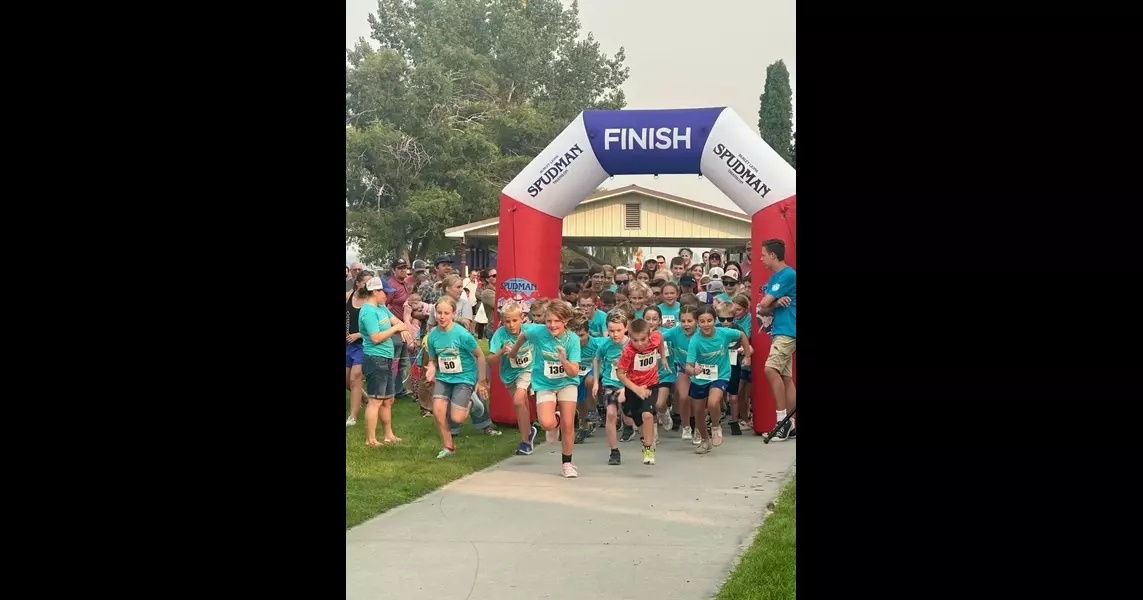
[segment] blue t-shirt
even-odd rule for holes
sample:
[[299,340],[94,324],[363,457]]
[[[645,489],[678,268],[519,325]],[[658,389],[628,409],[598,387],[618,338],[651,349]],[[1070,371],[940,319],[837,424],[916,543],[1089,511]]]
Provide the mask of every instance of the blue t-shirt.
[[546,325],[532,324],[521,327],[527,339],[535,345],[535,352],[532,363],[532,388],[537,391],[557,390],[570,385],[578,385],[578,379],[567,374],[556,349],[560,346],[564,347],[568,362],[579,363],[581,356],[579,338],[575,333],[567,331],[558,339],[552,336]]
[[370,338],[371,334],[385,331],[391,328],[391,322],[392,314],[385,305],[374,306],[366,301],[359,312],[359,330],[363,337],[363,350],[365,355],[387,358],[394,358],[394,346],[391,336],[379,344],[374,344]]
[[605,313],[597,308],[594,312],[594,315],[588,323],[588,331],[590,336],[606,336],[607,328],[607,317]]
[[517,336],[512,336],[502,324],[493,335],[489,343],[489,353],[495,353],[504,347],[505,353],[500,357],[499,376],[504,384],[508,385],[515,381],[521,373],[530,369],[535,356],[533,345],[526,342],[519,351],[517,359],[512,359],[507,352],[517,341]]
[[584,377],[590,374],[589,370],[593,368],[593,360],[599,347],[603,345],[603,342],[608,340],[609,338],[590,336],[587,345],[581,345],[580,374],[577,379],[582,384]]
[[771,276],[763,291],[764,295],[773,295],[777,300],[785,296],[790,297],[791,302],[789,307],[783,307],[773,304],[773,320],[771,330],[771,336],[787,336],[796,338],[796,273],[793,268],[786,266]]
[[478,376],[478,363],[473,353],[478,348],[476,340],[466,328],[455,321],[448,331],[441,331],[439,327],[433,327],[429,334],[427,347],[429,358],[436,360],[436,379],[448,384],[463,384],[476,385]]
[[617,363],[629,338],[625,336],[621,343],[615,344],[610,337],[603,338],[604,342],[600,344],[597,350],[596,356],[599,360],[600,366],[600,372],[597,377],[602,386],[607,386],[619,388],[624,387],[622,383],[618,380]]
[[679,321],[681,306],[677,301],[673,307],[670,307],[663,303],[658,304],[662,317],[661,329],[665,330],[674,327]]
[[712,381],[729,381],[730,375],[729,347],[732,341],[739,340],[742,332],[735,328],[715,327],[712,337],[707,338],[699,331],[692,337],[688,348],[687,363],[695,363],[695,374],[691,376],[691,380],[699,385],[708,384]]

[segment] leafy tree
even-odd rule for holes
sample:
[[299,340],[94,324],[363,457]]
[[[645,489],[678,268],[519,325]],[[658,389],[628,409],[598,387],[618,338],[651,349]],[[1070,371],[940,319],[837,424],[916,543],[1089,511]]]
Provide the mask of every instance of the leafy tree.
[[422,257],[451,246],[442,236],[445,228],[494,216],[498,211],[500,190],[583,109],[625,107],[621,86],[629,75],[622,47],[612,59],[603,54],[591,35],[579,41],[578,2],[565,9],[559,0],[379,0],[377,13],[368,17],[376,49],[363,38],[346,54],[346,166],[347,240],[358,243],[363,261],[383,261],[398,254]]
[[790,148],[790,164],[796,169],[796,132],[792,134],[792,142]]
[[767,67],[764,90],[760,97],[759,124],[760,135],[779,155],[792,164],[793,127],[792,120],[793,113],[792,92],[789,80],[789,72],[781,59]]

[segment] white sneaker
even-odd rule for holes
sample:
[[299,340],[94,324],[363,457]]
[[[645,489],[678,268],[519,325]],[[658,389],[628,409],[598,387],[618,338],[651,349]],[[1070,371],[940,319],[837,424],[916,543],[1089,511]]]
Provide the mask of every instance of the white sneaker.
[[356,425],[356,420],[351,416],[346,419],[345,424],[346,427],[350,427]]
[[673,424],[673,419],[668,408],[665,414],[665,424],[664,426],[665,430],[669,431],[673,428],[674,422]]
[[692,431],[692,445],[698,446],[702,441],[701,432],[696,431]]
[[684,426],[682,429],[681,439],[688,440],[692,439],[692,429],[688,426]]
[[722,445],[724,440],[723,437],[723,433],[721,423],[712,426],[711,435],[713,447],[717,447]]

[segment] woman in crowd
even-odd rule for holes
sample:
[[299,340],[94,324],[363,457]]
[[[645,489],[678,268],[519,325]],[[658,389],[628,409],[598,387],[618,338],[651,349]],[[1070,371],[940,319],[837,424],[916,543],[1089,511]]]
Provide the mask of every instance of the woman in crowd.
[[363,392],[363,366],[365,359],[362,336],[359,330],[359,313],[368,295],[364,285],[373,277],[372,271],[360,271],[353,281],[354,288],[346,293],[345,303],[346,315],[346,376],[345,385],[351,396],[351,404],[350,413],[345,422],[346,427],[355,426],[362,401]]

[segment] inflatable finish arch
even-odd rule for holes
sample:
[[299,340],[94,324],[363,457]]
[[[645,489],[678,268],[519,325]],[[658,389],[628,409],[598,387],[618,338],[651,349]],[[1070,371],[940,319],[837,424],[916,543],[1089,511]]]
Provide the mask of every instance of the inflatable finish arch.
[[[763,239],[780,238],[787,242],[787,264],[795,265],[794,223],[796,172],[729,107],[691,109],[584,111],[515,178],[502,190],[497,263],[500,284],[497,290],[497,308],[512,299],[526,303],[540,297],[551,298],[559,295],[563,219],[610,176],[640,174],[703,174],[752,218],[754,290],[763,285],[768,272],[758,259]],[[767,432],[776,424],[772,394],[761,371],[771,341],[756,328],[750,334],[757,361],[753,385],[756,433]],[[497,375],[492,377],[491,417],[498,423],[512,424],[516,422],[511,399]]]

